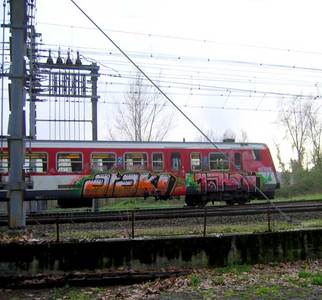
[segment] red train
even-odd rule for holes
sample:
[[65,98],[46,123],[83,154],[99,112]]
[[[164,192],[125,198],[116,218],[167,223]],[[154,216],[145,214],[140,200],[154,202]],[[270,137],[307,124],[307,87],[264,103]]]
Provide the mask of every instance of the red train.
[[[209,201],[224,201],[230,205],[236,203],[242,204],[254,198],[263,198],[263,194],[272,199],[275,191],[279,186],[275,168],[268,148],[265,144],[225,142],[216,144],[217,148],[208,143],[192,142],[127,142],[57,141],[42,141],[38,140],[27,143],[25,163],[25,176],[29,186],[25,193],[26,200],[44,200],[57,199],[61,207],[72,207],[91,204],[91,199],[100,198],[142,197],[146,198],[152,196],[158,199],[169,199],[180,196],[185,196],[185,201],[188,206],[204,205]],[[7,196],[5,188],[8,178],[8,154],[5,142],[0,157],[0,200],[5,200]]]

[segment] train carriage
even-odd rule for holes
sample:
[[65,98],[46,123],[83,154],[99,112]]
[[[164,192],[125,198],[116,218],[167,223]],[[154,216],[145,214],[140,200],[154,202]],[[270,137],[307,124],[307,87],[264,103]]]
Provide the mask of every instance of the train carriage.
[[[162,142],[70,141],[46,141],[36,140],[26,144],[25,163],[24,167],[27,186],[25,193],[26,200],[46,200],[57,199],[61,207],[71,207],[87,205],[91,205],[91,200],[96,198],[151,197],[158,199],[170,199],[174,197],[184,196],[187,206],[204,205],[209,201],[224,201],[228,204],[244,203],[254,198],[263,198],[264,194],[270,198],[274,197],[274,193],[279,184],[277,179],[276,172],[268,147],[264,144],[258,143],[242,143],[228,142],[216,143],[216,147],[208,143],[192,142]],[[8,181],[8,154],[6,141],[0,153],[0,200],[6,200],[7,196],[6,185]]]

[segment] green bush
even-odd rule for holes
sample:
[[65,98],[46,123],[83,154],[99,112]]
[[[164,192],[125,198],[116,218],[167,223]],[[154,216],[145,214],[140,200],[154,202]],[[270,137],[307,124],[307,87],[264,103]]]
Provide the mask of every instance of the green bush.
[[317,285],[321,286],[322,284],[322,274],[316,273],[318,274],[313,275],[312,278],[311,282],[313,285]]
[[300,271],[298,275],[300,279],[301,277],[303,279],[311,277],[311,273],[310,273],[306,271]]
[[281,189],[276,192],[276,197],[291,197],[301,195],[317,193],[322,193],[322,166],[316,166],[315,168],[309,169],[295,168],[291,173],[288,171],[284,172],[281,176],[282,180],[281,185]]
[[200,285],[201,281],[200,275],[199,277],[197,274],[192,274],[191,277],[191,285],[194,287],[198,287]]

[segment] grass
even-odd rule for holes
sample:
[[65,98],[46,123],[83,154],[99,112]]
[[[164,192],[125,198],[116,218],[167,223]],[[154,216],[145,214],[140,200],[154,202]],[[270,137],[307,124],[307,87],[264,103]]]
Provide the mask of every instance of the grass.
[[[129,238],[131,234],[131,230],[130,225],[123,224],[121,229],[114,229],[108,230],[104,229],[78,230],[73,230],[63,229],[60,234],[60,239],[68,238],[81,239],[85,239],[114,238]],[[179,227],[168,225],[170,226],[158,228],[135,228],[135,237],[153,237],[157,236],[194,235],[199,235],[203,234],[203,228],[200,226],[195,226]],[[267,230],[267,226],[258,224],[260,225],[256,225],[252,228],[248,225],[241,226],[241,225],[215,225],[207,227],[207,234],[229,233],[251,232],[252,229],[258,232],[263,232]],[[53,232],[49,238],[55,239],[57,233]]]
[[322,281],[322,274],[316,261],[312,266],[309,262],[306,264],[296,264],[291,266],[278,263],[274,265],[270,264],[267,269],[263,264],[260,269],[259,267],[243,264],[235,264],[220,268],[195,269],[193,273],[174,279],[157,280],[136,285],[112,287],[83,287],[79,288],[69,287],[51,289],[47,291],[23,291],[16,292],[10,297],[6,297],[3,299],[43,299],[60,300],[64,299],[68,300],[121,299],[151,299],[155,296],[159,299],[265,299],[321,299]]
[[[185,203],[184,198],[167,200],[156,200],[152,198],[145,199],[141,197],[138,198],[123,198],[115,199],[114,198],[103,200],[107,203],[102,204],[99,209],[101,211],[126,210],[135,209],[151,209],[184,207]],[[93,211],[92,207],[68,208],[52,207],[43,212],[57,213],[64,212],[62,213],[69,212],[82,212]]]
[[307,282],[311,283],[313,285],[322,286],[322,273],[318,272],[312,273],[313,272],[304,271],[300,271],[298,275],[298,276],[300,279],[304,279]]
[[[136,198],[118,198],[106,199],[106,203],[100,207],[100,211],[119,210],[142,209],[172,208],[181,207],[185,205],[184,197],[168,200],[156,200],[151,197],[144,199],[141,197]],[[310,194],[306,195],[300,195],[287,198],[285,197],[277,197],[271,201],[276,203],[286,201],[303,201],[318,200],[322,199],[322,194]],[[86,208],[70,208],[66,209],[58,208],[51,208],[47,211],[54,212],[64,212],[91,211],[93,208],[88,207]],[[251,203],[265,203],[266,200],[252,200]],[[225,205],[225,203],[216,201],[214,204],[216,206],[220,206]],[[207,205],[212,206],[211,202]]]
[[311,272],[306,269],[304,270],[299,271],[298,276],[298,278],[295,277],[289,278],[289,282],[295,285],[302,287],[306,287],[310,285],[321,286],[322,286],[322,273],[320,272]]
[[252,266],[251,265],[243,264],[232,264],[225,267],[215,269],[216,273],[223,274],[228,273],[232,273],[238,275],[243,274],[241,273],[246,273],[251,272],[252,268]]
[[[130,221],[129,223],[124,223],[118,228],[111,229],[101,228],[103,229],[95,228],[90,229],[75,228],[67,226],[61,226],[60,236],[61,240],[68,238],[79,239],[81,240],[86,239],[90,240],[94,239],[109,238],[130,238],[132,230]],[[201,221],[194,224],[183,226],[172,225],[172,220],[166,221],[163,222],[169,222],[168,226],[158,227],[154,227],[154,226],[142,228],[138,228],[136,223],[134,229],[135,237],[154,237],[171,236],[194,235],[203,235],[203,226]],[[222,234],[247,233],[257,233],[266,232],[268,229],[266,221],[261,221],[263,222],[239,224],[216,224],[207,226],[207,235]],[[304,220],[300,223],[290,223],[283,221],[274,221],[271,226],[273,231],[281,231],[301,229],[318,228],[322,227],[322,219],[313,219],[311,220]],[[46,233],[49,239],[56,239],[56,232]]]
[[304,201],[317,200],[321,200],[322,198],[322,194],[318,193],[317,194],[313,194],[299,195],[288,197],[279,197],[277,194],[276,199],[272,200],[275,202],[282,201]]
[[300,271],[298,275],[298,277],[302,279],[306,279],[311,277],[311,273],[307,271],[303,270],[305,271]]
[[256,295],[259,297],[268,297],[272,296],[273,297],[277,295],[278,295],[279,291],[280,291],[279,286],[274,285],[272,286],[268,286],[264,287],[260,286],[255,288],[254,293]]
[[[61,240],[68,238],[81,239],[120,238],[129,238],[131,235],[131,223],[121,223],[119,228],[109,229],[104,228],[100,229],[95,226],[90,230],[78,228],[76,230],[67,226],[61,226],[60,236]],[[183,235],[203,235],[203,225],[202,218],[194,218],[194,224],[183,225],[186,223],[182,221],[182,226],[173,225],[171,220],[164,222],[169,222],[168,226],[164,226],[157,228],[152,226],[149,228],[138,228],[135,223],[135,237],[147,237]],[[162,201],[156,201],[152,198],[145,199],[141,198],[130,198],[118,199],[102,208],[102,210],[118,210],[122,209],[126,210],[131,209],[158,208],[181,207],[185,204],[182,196],[181,199],[177,199]],[[268,226],[264,216],[263,221],[251,223],[235,224],[220,224],[212,225],[208,224],[206,231],[207,235],[218,234],[251,233],[267,232]],[[304,220],[299,223],[290,223],[286,221],[272,221],[271,225],[272,231],[280,231],[301,229],[318,228],[322,227],[322,219],[311,219],[309,220]],[[307,195],[305,199],[308,200],[322,198],[320,193],[315,195]],[[49,232],[45,235],[51,239],[56,239],[56,232]],[[292,199],[296,201],[303,199],[302,197]],[[278,199],[275,201],[282,201],[282,199]]]
[[297,298],[299,292],[292,289],[275,284],[269,284],[265,285],[263,282],[264,285],[259,285],[257,284],[253,285],[249,285],[240,290],[237,289],[225,291],[224,296],[225,299],[268,299],[272,300],[279,299],[303,299],[301,298]]
[[181,207],[185,205],[185,203],[183,199],[164,200],[156,200],[152,198],[149,198],[145,200],[142,198],[122,198],[124,199],[119,199],[112,202],[112,203],[108,204],[101,208],[101,210],[120,210],[125,209],[123,210],[132,209],[153,209],[162,208]]
[[[160,208],[181,207],[185,205],[184,197],[179,198],[181,199],[161,200],[156,201],[154,198],[149,198],[144,200],[143,198],[128,198],[116,199],[107,204],[100,209],[103,210],[107,210],[130,209],[137,209]],[[308,195],[301,195],[288,198],[280,197],[276,197],[276,199],[271,200],[272,202],[295,201],[303,201],[318,200],[322,199],[322,194],[310,194]],[[251,203],[264,203],[266,200],[252,200]],[[221,206],[226,203],[217,201],[213,204],[216,206]],[[211,202],[209,202],[208,206],[212,206]]]
[[65,288],[55,288],[53,292],[50,296],[49,299],[52,300],[64,299],[69,300],[93,300],[98,299],[97,297],[93,296],[92,295],[81,290],[82,289],[63,287]]
[[192,287],[196,288],[197,287],[199,286],[202,280],[200,276],[197,274],[192,274],[191,277],[191,283]]
[[[109,202],[107,199],[107,204],[102,207],[101,210],[106,211],[104,210],[135,209],[163,208],[176,207],[181,207],[185,205],[184,197],[180,197],[180,199],[162,200],[156,200],[150,197],[146,199],[140,198],[130,198],[114,199]],[[288,198],[281,197],[277,197],[270,201],[274,202],[291,201],[303,201],[318,200],[322,199],[322,194],[310,194],[308,195],[303,195],[295,196]],[[215,201],[214,205],[219,206],[226,205],[224,202]],[[251,203],[261,203],[265,202],[265,200],[252,200]],[[207,205],[212,206],[211,201]]]

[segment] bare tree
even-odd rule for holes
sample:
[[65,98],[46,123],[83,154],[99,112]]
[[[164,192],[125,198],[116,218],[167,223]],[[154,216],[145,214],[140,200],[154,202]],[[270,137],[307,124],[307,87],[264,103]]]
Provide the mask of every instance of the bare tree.
[[305,151],[305,144],[308,139],[309,135],[309,119],[311,108],[311,103],[307,102],[303,102],[303,100],[297,97],[292,100],[285,110],[284,108],[280,115],[280,120],[281,124],[285,127],[286,134],[291,138],[292,146],[295,149],[297,157],[296,161],[299,167],[303,167],[303,163]]
[[289,169],[288,171],[285,164],[282,160],[281,156],[280,145],[276,143],[275,142],[276,152],[277,152],[276,155],[279,165],[279,166],[281,170],[281,178],[283,186],[290,185],[291,181],[291,175]]
[[322,124],[318,117],[319,113],[320,107],[314,109],[312,104],[309,111],[308,120],[308,128],[310,140],[312,148],[312,162],[314,166],[321,166],[322,164],[321,142],[322,130]]
[[140,73],[138,73],[134,81],[130,82],[128,92],[126,93],[123,105],[119,105],[116,115],[116,132],[109,132],[112,139],[123,139],[128,139],[134,141],[161,141],[165,138],[169,131],[173,126],[173,116],[168,112],[167,114],[167,100],[162,100],[162,95],[156,91],[154,87],[145,83]]
[[[213,142],[219,141],[218,136],[214,131],[213,129],[209,129],[205,131],[202,132],[205,132],[206,136]],[[196,141],[201,142],[209,142],[209,140],[205,138],[206,137],[201,134],[199,134],[195,139]]]
[[279,165],[279,166],[283,173],[284,172],[286,171],[286,166],[281,157],[280,145],[276,143],[275,142],[276,152],[277,152],[276,155]]
[[248,141],[248,136],[247,132],[243,129],[241,129],[239,134],[237,138],[237,141],[241,143],[247,143]]

